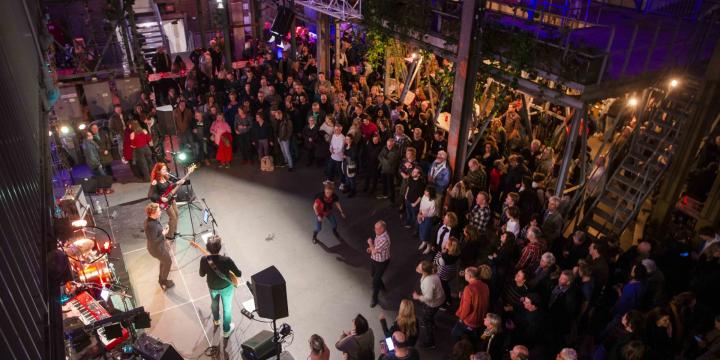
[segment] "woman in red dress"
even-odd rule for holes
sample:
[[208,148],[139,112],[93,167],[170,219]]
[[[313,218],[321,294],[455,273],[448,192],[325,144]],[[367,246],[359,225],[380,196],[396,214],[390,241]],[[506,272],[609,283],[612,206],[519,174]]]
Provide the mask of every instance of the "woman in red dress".
[[219,163],[219,167],[224,167],[229,168],[232,160],[232,138],[230,126],[225,120],[223,114],[218,114],[210,129],[211,137],[218,147],[216,159]]
[[137,120],[132,120],[131,125],[133,132],[129,134],[130,142],[130,147],[133,152],[133,164],[137,167],[145,182],[150,182],[150,176],[153,164],[151,147],[152,145],[152,140],[147,130],[143,129]]

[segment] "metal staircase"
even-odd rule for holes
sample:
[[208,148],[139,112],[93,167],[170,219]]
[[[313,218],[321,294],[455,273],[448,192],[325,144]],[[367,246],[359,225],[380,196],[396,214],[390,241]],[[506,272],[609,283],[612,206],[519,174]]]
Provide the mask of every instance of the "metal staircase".
[[614,236],[619,236],[623,231],[635,218],[643,204],[659,185],[681,138],[682,129],[687,126],[695,107],[695,103],[700,94],[701,85],[699,81],[688,78],[675,88],[669,89],[649,88],[644,111],[639,118],[627,152],[617,168],[607,179],[604,187],[580,223],[580,228],[585,230],[587,234],[595,238]]
[[162,26],[162,19],[156,4],[153,0],[136,0],[133,6],[133,10],[135,14],[135,33],[137,34],[142,56],[147,63],[153,57],[159,47],[164,46],[168,54],[170,54],[169,43]]

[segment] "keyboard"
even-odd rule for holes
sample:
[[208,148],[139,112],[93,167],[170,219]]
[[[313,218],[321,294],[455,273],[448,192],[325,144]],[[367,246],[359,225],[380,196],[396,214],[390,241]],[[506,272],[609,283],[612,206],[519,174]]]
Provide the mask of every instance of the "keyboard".
[[[97,321],[110,317],[110,315],[106,309],[85,290],[63,305],[63,313],[67,313],[66,317],[77,316],[84,325],[91,325]],[[129,332],[123,326],[122,331],[122,336],[113,339],[108,338],[105,332],[105,326],[96,330],[106,350],[110,350],[129,338]]]

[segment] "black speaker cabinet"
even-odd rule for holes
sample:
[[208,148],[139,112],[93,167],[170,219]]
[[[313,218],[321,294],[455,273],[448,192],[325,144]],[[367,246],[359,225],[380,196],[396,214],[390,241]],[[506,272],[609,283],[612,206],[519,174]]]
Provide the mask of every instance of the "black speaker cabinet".
[[83,85],[84,94],[88,107],[88,109],[91,115],[96,118],[101,118],[112,112],[113,108],[112,99],[112,95],[110,90],[108,81],[100,81],[93,83],[88,83]]
[[258,315],[261,317],[273,320],[283,318],[288,316],[288,307],[286,289],[286,284],[285,280],[279,271],[273,265],[255,274],[251,277],[254,293],[254,300]]
[[164,105],[156,108],[157,110],[156,114],[157,118],[157,124],[160,130],[163,135],[174,135],[176,132],[175,124],[173,118],[173,109],[171,105]]
[[135,351],[143,357],[143,359],[150,360],[183,360],[183,357],[179,355],[173,346],[164,343],[158,340],[153,338],[146,334],[142,334],[134,344]]
[[70,85],[59,87],[60,97],[54,107],[57,118],[61,123],[68,125],[72,125],[81,120],[82,120],[82,111],[77,90],[77,85]]
[[121,103],[121,105],[124,111],[129,112],[133,111],[135,106],[138,102],[140,98],[141,88],[139,78],[135,77],[131,77],[129,78],[123,78],[115,80],[116,87]]
[[278,7],[278,11],[277,15],[274,20],[270,29],[271,33],[282,36],[285,36],[290,30],[291,25],[295,15],[291,9],[284,6]]

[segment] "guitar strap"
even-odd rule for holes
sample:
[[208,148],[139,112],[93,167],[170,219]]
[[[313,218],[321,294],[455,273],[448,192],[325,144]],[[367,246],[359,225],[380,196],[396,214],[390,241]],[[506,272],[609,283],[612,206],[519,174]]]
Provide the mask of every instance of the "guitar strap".
[[205,256],[205,258],[208,263],[210,267],[217,276],[223,280],[234,286],[232,282],[228,277],[228,276],[220,272],[217,266],[212,260],[209,256]]

